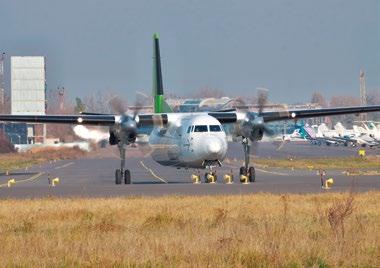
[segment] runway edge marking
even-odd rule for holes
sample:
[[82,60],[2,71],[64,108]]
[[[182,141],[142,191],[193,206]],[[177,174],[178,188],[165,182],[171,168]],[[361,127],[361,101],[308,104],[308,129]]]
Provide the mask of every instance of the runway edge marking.
[[67,163],[61,166],[56,167],[53,169],[59,169],[67,167],[73,164],[74,164],[74,162],[71,162]]
[[169,183],[168,182],[154,173],[152,169],[148,168],[143,162],[141,159],[140,163],[142,167],[143,167],[154,177],[165,183]]

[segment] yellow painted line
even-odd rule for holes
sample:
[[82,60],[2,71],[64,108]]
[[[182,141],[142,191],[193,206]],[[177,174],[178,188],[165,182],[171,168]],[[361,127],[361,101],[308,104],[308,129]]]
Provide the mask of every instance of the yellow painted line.
[[[41,172],[27,179],[20,180],[16,180],[15,183],[15,184],[25,182],[31,181],[35,180],[39,178],[43,175],[45,174],[45,172]],[[8,185],[8,183],[3,183],[5,184],[0,184],[0,187],[7,187]]]
[[55,169],[59,169],[67,167],[73,164],[74,164],[74,162],[71,162],[67,163],[61,166],[55,167]]
[[21,180],[17,180],[16,183],[31,181],[38,179],[40,177],[45,174],[45,172],[41,172],[27,179]]
[[263,169],[255,168],[256,171],[258,171],[271,174],[283,176],[287,176],[289,174],[277,172],[264,170]]
[[154,177],[165,183],[169,183],[167,181],[155,174],[152,170],[153,169],[148,168],[143,162],[144,161],[140,161],[140,164]]

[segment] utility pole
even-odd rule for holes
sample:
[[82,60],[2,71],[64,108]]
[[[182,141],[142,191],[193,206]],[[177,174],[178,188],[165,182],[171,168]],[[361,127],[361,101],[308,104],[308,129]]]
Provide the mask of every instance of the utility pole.
[[[363,70],[360,70],[359,78],[360,82],[360,96],[361,104],[362,106],[366,106],[367,104],[366,85],[365,80],[365,74]],[[364,122],[367,118],[367,114],[366,113],[361,115],[361,118]]]
[[3,52],[0,57],[0,113],[4,113],[5,111],[5,92],[4,75],[4,67],[5,53]]
[[61,114],[64,110],[64,96],[65,88],[63,87],[59,88],[61,87],[58,87],[59,101],[59,107]]

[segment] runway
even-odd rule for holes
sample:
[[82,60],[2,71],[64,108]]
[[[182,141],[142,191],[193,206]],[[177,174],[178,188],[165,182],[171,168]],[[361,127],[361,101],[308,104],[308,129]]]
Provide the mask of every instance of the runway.
[[[103,149],[83,159],[59,161],[48,163],[25,170],[14,171],[8,176],[4,174],[0,175],[0,199],[11,198],[63,197],[98,197],[121,196],[144,196],[171,195],[240,194],[263,192],[274,193],[315,193],[326,192],[321,189],[320,178],[315,171],[303,170],[273,169],[265,169],[256,168],[256,182],[249,184],[241,184],[238,179],[238,167],[240,166],[242,153],[239,144],[234,144],[229,148],[228,157],[235,160],[217,170],[218,180],[217,184],[192,184],[190,177],[194,170],[178,170],[174,168],[160,166],[149,157],[144,157],[135,148],[128,151],[127,165],[131,171],[133,185],[114,185],[114,170],[120,165],[115,150]],[[275,147],[268,143],[262,143],[257,149],[257,154],[261,157],[285,157],[290,155],[296,157],[346,156],[356,154],[357,149],[340,147],[323,147],[301,144],[286,145],[282,150],[276,151]],[[368,191],[380,189],[380,176],[347,176],[339,170],[327,171],[327,177],[332,177],[335,182],[333,187],[330,191]],[[222,175],[232,170],[236,181],[232,184],[224,184]],[[52,179],[58,177],[60,181],[56,187],[49,187],[48,178]],[[15,178],[15,184],[8,188],[7,183],[10,178]],[[380,155],[379,149],[375,150],[367,150],[369,154]],[[204,170],[199,172],[203,178]]]

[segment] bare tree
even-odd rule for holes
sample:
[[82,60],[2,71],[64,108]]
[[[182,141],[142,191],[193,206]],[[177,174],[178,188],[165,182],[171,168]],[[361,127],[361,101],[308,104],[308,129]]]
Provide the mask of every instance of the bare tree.
[[220,98],[226,95],[222,90],[212,88],[208,87],[203,87],[196,91],[193,97],[198,98]]
[[[380,105],[380,89],[376,89],[368,91],[367,96],[367,104],[370,105]],[[377,113],[368,113],[368,119],[371,120],[376,121],[380,121],[380,112],[375,112]]]
[[0,128],[0,153],[6,153],[15,152],[15,149],[13,144],[9,141],[8,137],[4,134],[2,130]]
[[[340,107],[355,106],[359,106],[360,104],[360,99],[356,97],[348,96],[333,96],[330,101],[330,107]],[[332,119],[333,123],[340,122],[348,124],[352,124],[353,122],[354,121],[359,119],[356,115],[350,114],[348,115],[344,115],[336,116],[332,117]]]
[[322,107],[327,107],[327,103],[321,92],[315,91],[312,96],[311,101],[311,103],[316,103],[320,105]]
[[[67,94],[67,89],[65,92],[66,96],[64,98],[62,95],[61,89],[57,88],[58,89],[52,89],[47,91],[47,114],[71,114],[74,112],[74,108],[72,104],[68,101]],[[47,138],[58,138],[62,141],[72,141],[74,136],[71,125],[55,124],[46,124],[47,134]]]

